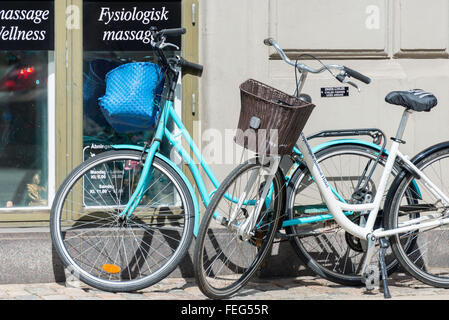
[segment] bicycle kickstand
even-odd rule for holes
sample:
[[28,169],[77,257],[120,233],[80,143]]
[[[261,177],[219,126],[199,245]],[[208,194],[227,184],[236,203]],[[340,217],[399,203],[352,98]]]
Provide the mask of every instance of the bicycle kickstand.
[[384,293],[384,298],[388,299],[391,298],[387,280],[387,274],[385,262],[385,256],[387,249],[389,246],[389,242],[386,238],[382,238],[378,240],[380,244],[379,257],[379,262],[380,266],[383,285]]

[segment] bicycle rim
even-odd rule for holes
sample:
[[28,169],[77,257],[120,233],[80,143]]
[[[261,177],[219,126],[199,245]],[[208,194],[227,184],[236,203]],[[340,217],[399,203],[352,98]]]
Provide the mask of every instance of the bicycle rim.
[[[399,234],[390,237],[393,249],[404,268],[417,279],[432,286],[449,288],[449,264],[446,247],[449,238],[449,230],[448,225],[431,228],[424,228]],[[430,221],[448,218],[449,207],[445,206],[436,196],[424,187],[422,179],[416,180],[421,192],[419,201],[413,206],[408,205],[407,200],[408,195],[404,192],[410,184],[412,176],[407,176],[399,185],[395,192],[389,212],[388,223],[388,228],[392,229],[414,218],[426,218]],[[444,193],[449,194],[448,172],[449,164],[449,148],[429,155],[416,166]],[[415,245],[413,250],[408,250],[403,244],[408,242],[413,242]]]
[[236,219],[231,222],[231,216],[238,203],[238,199],[243,199],[243,191],[252,172],[265,170],[264,166],[250,161],[236,168],[225,180],[216,191],[202,221],[196,244],[194,256],[195,274],[199,287],[204,294],[213,299],[220,299],[228,297],[238,292],[248,282],[258,269],[269,251],[279,224],[279,216],[283,208],[284,201],[283,188],[283,179],[278,171],[272,183],[273,189],[269,201],[265,203],[259,216],[252,237],[247,240],[242,239],[238,233],[238,227],[244,223],[249,211],[253,209],[264,185],[264,179],[260,175],[244,199],[242,207],[238,212]]
[[142,170],[141,153],[132,151],[112,151],[98,155],[82,164],[69,175],[56,195],[51,214],[51,234],[56,250],[69,271],[91,286],[108,291],[132,291],[144,288],[161,280],[171,272],[185,254],[192,239],[193,221],[193,203],[187,188],[179,175],[168,165],[156,157],[150,169],[150,175],[141,200],[135,210],[127,217],[121,215],[139,180]]
[[[345,285],[359,286],[364,284],[360,273],[366,252],[366,242],[349,234],[332,219],[311,224],[297,225],[286,228],[287,234],[294,235],[291,240],[293,247],[302,261],[318,275],[330,281]],[[354,192],[364,171],[368,173],[378,155],[376,150],[360,146],[348,145],[329,147],[316,155],[317,159],[328,181],[337,194],[337,198],[346,202],[357,203]],[[288,196],[286,211],[288,220],[302,218],[312,218],[318,215],[326,215],[330,213],[320,193],[307,168],[296,172],[288,192]],[[373,200],[377,190],[376,184],[380,179],[386,160],[382,157],[367,185],[366,189]],[[387,272],[391,273],[399,266],[389,248],[386,257]],[[360,225],[366,217],[357,212],[346,212],[348,218]],[[388,181],[387,186],[391,184],[399,169],[394,167],[391,176]],[[379,212],[375,227],[381,227],[382,219],[382,211]],[[371,263],[378,264],[378,245]],[[385,194],[381,203],[381,210],[385,199]]]

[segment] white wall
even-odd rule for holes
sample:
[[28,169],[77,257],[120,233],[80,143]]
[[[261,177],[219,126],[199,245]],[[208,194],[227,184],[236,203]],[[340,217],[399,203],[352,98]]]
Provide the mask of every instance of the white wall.
[[[289,49],[292,58],[305,51],[325,58],[324,63],[344,64],[372,78],[371,85],[360,84],[361,94],[351,87],[349,97],[333,98],[320,98],[320,87],[341,85],[327,73],[309,76],[303,92],[311,95],[316,107],[305,129],[306,135],[320,130],[336,128],[379,127],[389,136],[395,134],[403,108],[384,103],[384,96],[390,91],[417,88],[433,92],[439,100],[438,106],[429,113],[416,113],[412,115],[404,137],[407,142],[401,151],[412,156],[427,146],[449,139],[449,75],[448,44],[449,8],[446,0],[425,1],[409,0],[241,0],[201,0],[200,5],[200,62],[205,66],[203,76],[200,81],[200,108],[201,130],[215,129],[224,133],[225,129],[234,129],[237,125],[240,106],[239,84],[249,78],[253,78],[290,93],[294,91],[294,69],[273,55],[273,50],[263,45],[263,39],[270,36],[276,39],[281,47]],[[235,165],[212,165],[220,179]],[[318,67],[318,63],[312,60],[303,60],[307,65]],[[228,138],[223,144],[228,146],[234,143]],[[203,149],[212,142],[203,141]],[[376,21],[376,7],[379,11]]]

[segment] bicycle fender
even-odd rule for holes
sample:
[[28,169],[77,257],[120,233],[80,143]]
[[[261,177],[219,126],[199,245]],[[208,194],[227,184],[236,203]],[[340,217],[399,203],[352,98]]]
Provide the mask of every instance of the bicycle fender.
[[449,148],[449,141],[445,141],[434,145],[422,151],[413,157],[410,161],[415,165],[421,161],[422,159],[426,157],[432,153],[440,151],[444,149]]
[[[355,139],[338,139],[326,142],[312,148],[312,152],[316,153],[328,147],[338,145],[349,144],[369,147],[378,151],[381,151],[382,147],[372,142]],[[437,147],[434,146],[427,149],[413,158],[412,160],[411,160],[414,164],[413,159],[419,157],[420,159],[429,153],[434,152],[432,148]],[[293,174],[300,165],[301,164],[295,163],[293,166],[294,170],[292,170],[286,175],[286,179],[289,181]],[[417,184],[415,180],[412,181],[412,186],[417,195],[421,198],[421,193]],[[384,150],[385,157],[389,155],[388,150]],[[445,143],[447,143],[449,147],[449,141]],[[426,153],[423,156],[422,153]]]
[[[441,150],[449,148],[449,141],[444,141],[446,142],[439,143],[427,148],[416,155],[410,160],[415,166],[422,160],[431,154],[435,152],[441,151]],[[403,171],[396,177],[391,186],[386,198],[386,204],[390,205],[390,203],[398,186],[399,186],[403,179],[406,179],[407,173],[414,174],[408,171]],[[422,194],[419,193],[420,199]]]
[[[163,161],[171,167],[178,173],[185,183],[189,190],[191,196],[193,200],[194,210],[194,228],[193,233],[196,238],[198,233],[199,228],[200,220],[199,204],[193,187],[190,182],[186,176],[179,167],[176,166],[173,162],[163,155],[157,152],[154,156]],[[111,147],[116,150],[128,150],[143,151],[145,147],[134,145],[112,145]]]

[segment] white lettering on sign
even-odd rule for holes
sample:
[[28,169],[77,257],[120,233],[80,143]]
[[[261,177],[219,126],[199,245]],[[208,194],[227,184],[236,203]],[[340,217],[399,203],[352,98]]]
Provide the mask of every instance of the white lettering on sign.
[[[10,9],[8,10],[2,9],[0,12],[0,21],[3,22],[4,21],[31,22],[38,26],[42,22],[48,20],[50,11],[46,10],[27,9],[17,10]],[[23,30],[18,26],[8,26],[2,25],[0,28],[0,40],[7,41],[18,41],[45,40],[47,31],[45,30]]]
[[10,9],[12,10],[0,10],[0,20],[26,21],[31,21],[35,24],[40,24],[43,20],[47,20],[49,15],[49,10],[37,10],[33,9],[27,10],[14,10]]
[[44,30],[19,30],[19,26],[13,26],[7,29],[3,25],[0,30],[0,39],[5,41],[10,40],[23,40],[27,41],[34,40],[43,40],[45,39],[46,31]]
[[[152,10],[138,10],[137,7],[133,7],[131,11],[124,8],[120,10],[113,10],[109,7],[102,7],[99,16],[98,21],[103,22],[104,25],[108,25],[112,22],[121,22],[125,21],[140,22],[144,25],[147,25],[152,22],[157,21],[168,21],[169,9],[168,11],[165,6],[158,10],[152,7]],[[103,34],[103,41],[141,41],[145,44],[149,44],[151,40],[151,30],[105,30]]]
[[326,88],[321,88],[321,97],[340,97],[349,96],[349,87],[330,87]]
[[102,21],[107,25],[112,21],[140,21],[142,24],[147,25],[153,21],[167,21],[169,11],[163,6],[159,11],[152,7],[152,10],[144,10],[146,11],[138,10],[136,6],[131,10],[126,10],[123,8],[117,11],[113,11],[108,7],[102,7],[98,21]]

